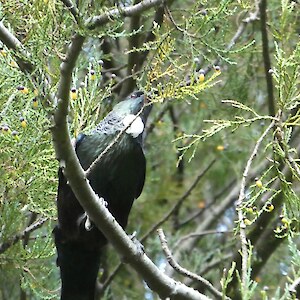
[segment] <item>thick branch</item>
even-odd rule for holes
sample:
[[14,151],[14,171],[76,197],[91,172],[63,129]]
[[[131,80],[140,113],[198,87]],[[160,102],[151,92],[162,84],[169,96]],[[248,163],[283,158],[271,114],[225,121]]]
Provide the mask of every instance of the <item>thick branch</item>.
[[[65,61],[61,66],[61,76],[57,93],[58,103],[54,116],[55,125],[52,129],[53,141],[58,159],[66,177],[76,197],[81,205],[95,224],[112,244],[116,250],[141,275],[151,289],[157,292],[161,298],[180,299],[208,299],[207,297],[188,287],[170,278],[160,271],[145,254],[141,254],[138,248],[126,234],[107,209],[104,204],[104,199],[100,200],[89,185],[84,171],[81,167],[71,143],[67,124],[67,120],[69,101],[69,93],[71,81],[71,75],[85,38],[77,34],[74,38],[68,50]],[[131,13],[138,13],[162,1],[145,1],[135,6],[125,8],[122,10],[115,10],[109,15],[106,14],[103,18],[95,18],[93,25],[98,26],[105,23],[115,16],[128,15]]]

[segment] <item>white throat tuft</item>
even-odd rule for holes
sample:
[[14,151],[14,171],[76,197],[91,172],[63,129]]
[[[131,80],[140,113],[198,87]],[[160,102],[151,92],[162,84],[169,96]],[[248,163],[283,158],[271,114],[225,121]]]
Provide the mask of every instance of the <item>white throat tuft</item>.
[[134,139],[135,138],[138,136],[143,132],[144,128],[144,124],[142,120],[139,116],[137,118],[136,115],[130,114],[123,119],[123,123],[125,126],[126,128],[129,124],[130,126],[127,128],[126,133],[131,135]]

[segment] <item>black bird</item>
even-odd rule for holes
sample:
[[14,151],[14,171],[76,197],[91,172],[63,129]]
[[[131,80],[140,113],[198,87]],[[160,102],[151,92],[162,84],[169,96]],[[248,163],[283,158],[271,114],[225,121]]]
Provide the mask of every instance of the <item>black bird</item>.
[[[80,134],[76,141],[75,150],[82,167],[86,170],[91,164],[116,137],[123,129],[127,130],[114,145],[101,159],[88,178],[92,188],[99,197],[103,197],[109,210],[121,226],[125,228],[133,202],[141,193],[144,185],[146,164],[142,146],[142,137],[148,115],[151,109],[149,105],[145,106],[146,98],[143,92],[134,92],[125,100],[117,104],[113,109],[98,125],[89,135]],[[88,219],[83,209],[76,198],[63,173],[62,169],[59,169],[59,178],[57,202],[58,216],[58,224],[54,230],[55,242],[58,256],[57,261],[60,271],[62,283],[61,294],[61,300],[94,300],[95,286],[100,263],[100,250],[107,242],[103,234],[95,227],[87,228]],[[143,107],[142,113],[136,118],[136,116]]]

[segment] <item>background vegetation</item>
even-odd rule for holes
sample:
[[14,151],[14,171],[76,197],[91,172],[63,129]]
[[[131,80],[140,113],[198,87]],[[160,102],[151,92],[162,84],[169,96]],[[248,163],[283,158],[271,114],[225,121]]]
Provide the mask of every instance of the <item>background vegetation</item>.
[[[51,232],[56,222],[57,163],[50,130],[53,125],[53,113],[56,107],[55,96],[61,76],[59,66],[64,59],[73,34],[80,33],[86,39],[73,73],[69,119],[71,136],[76,137],[81,131],[88,132],[119,101],[135,89],[146,90],[154,104],[146,132],[145,149],[147,160],[147,178],[142,196],[135,202],[126,232],[137,231],[137,238],[143,242],[147,255],[169,275],[213,298],[206,282],[194,275],[202,276],[217,289],[233,299],[293,299],[300,297],[299,206],[299,189],[300,171],[298,163],[299,143],[299,67],[300,57],[298,1],[228,1],[158,1],[156,6],[127,18],[122,17],[122,10],[141,1],[100,1],[38,0],[2,0],[0,6],[0,37],[2,41],[0,53],[0,279],[0,299],[59,299],[59,273],[55,262],[56,256]],[[120,260],[111,246],[107,252],[107,259],[98,278],[105,287],[104,299],[157,299],[157,295],[147,288],[138,274],[128,265],[120,265]],[[159,226],[163,229],[175,261],[195,275],[180,274],[169,266],[156,231]],[[91,17],[101,16],[115,8],[120,15],[101,26],[91,26]],[[9,39],[14,36],[20,43]]]

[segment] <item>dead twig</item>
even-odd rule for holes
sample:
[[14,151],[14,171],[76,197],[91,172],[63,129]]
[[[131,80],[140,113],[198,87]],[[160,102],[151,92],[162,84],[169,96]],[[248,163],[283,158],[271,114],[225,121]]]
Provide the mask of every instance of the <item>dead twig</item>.
[[[161,243],[162,249],[163,250],[167,260],[170,265],[179,273],[183,275],[199,282],[205,286],[217,299],[223,299],[223,297],[222,293],[217,290],[211,283],[202,277],[186,269],[181,266],[175,261],[169,248],[167,244],[167,242],[166,238],[162,229],[158,229],[157,231]],[[225,296],[224,298],[229,300],[230,298]]]

